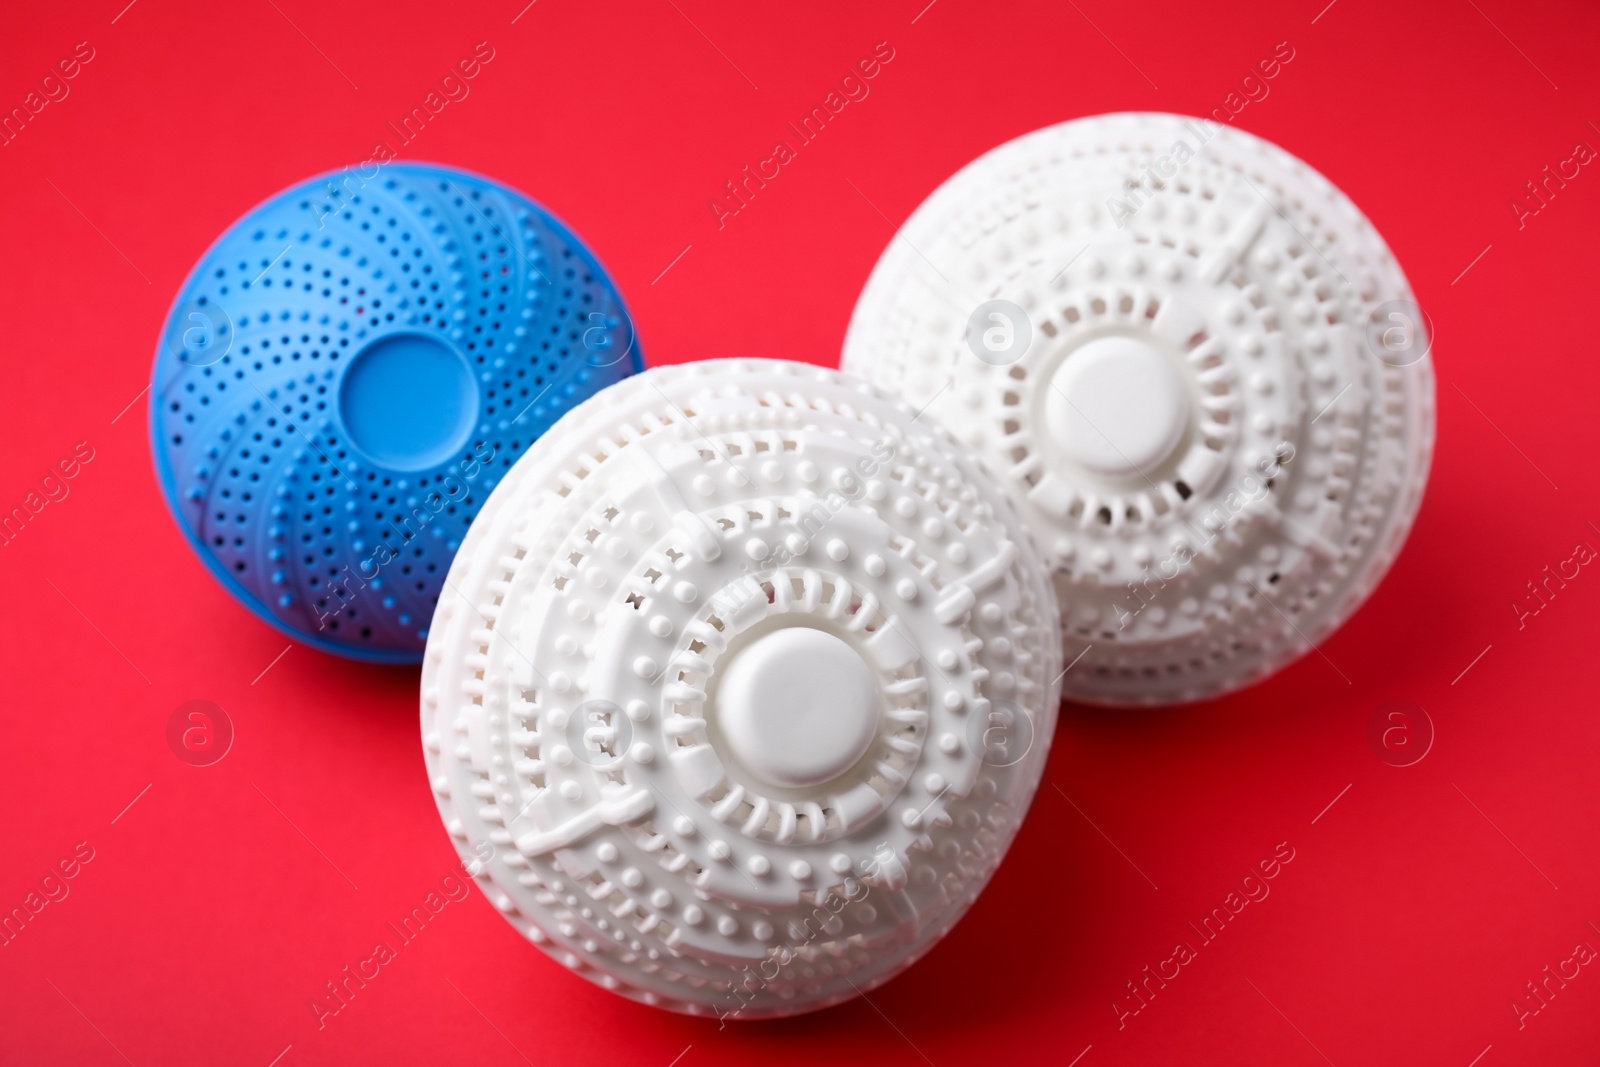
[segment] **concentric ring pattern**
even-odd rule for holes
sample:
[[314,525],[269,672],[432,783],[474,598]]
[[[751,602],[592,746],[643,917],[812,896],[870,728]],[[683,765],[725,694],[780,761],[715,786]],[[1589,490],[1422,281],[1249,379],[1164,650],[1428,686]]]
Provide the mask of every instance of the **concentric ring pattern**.
[[429,640],[421,690],[425,755],[443,821],[482,888],[515,927],[568,967],[624,996],[683,1012],[752,1019],[807,1011],[869,991],[918,958],[958,920],[1000,862],[1038,785],[1056,716],[1061,646],[1050,579],[1010,505],[963,446],[901,401],[861,381],[808,365],[762,360],[715,360],[647,371],[582,404],[537,442],[493,494],[455,561]]
[[[1366,599],[1399,551],[1421,501],[1434,438],[1434,388],[1427,323],[1388,247],[1348,198],[1308,165],[1259,138],[1209,121],[1162,114],[1116,114],[1041,129],[992,150],[952,177],[916,210],[878,262],[857,305],[844,348],[843,366],[927,410],[973,448],[1017,503],[1056,577],[1069,670],[1063,689],[1073,699],[1111,704],[1176,702],[1214,696],[1263,677],[1319,644]],[[1345,683],[1331,658],[1327,677]]]
[[178,295],[164,329],[152,373],[151,428],[155,462],[170,505],[198,553],[229,590],[272,625],[326,650],[377,661],[417,662],[450,560],[483,501],[528,445],[575,403],[643,366],[631,323],[617,290],[595,258],[557,218],[513,189],[466,172],[433,165],[397,163],[314,178],[278,194],[240,219],[204,255]]

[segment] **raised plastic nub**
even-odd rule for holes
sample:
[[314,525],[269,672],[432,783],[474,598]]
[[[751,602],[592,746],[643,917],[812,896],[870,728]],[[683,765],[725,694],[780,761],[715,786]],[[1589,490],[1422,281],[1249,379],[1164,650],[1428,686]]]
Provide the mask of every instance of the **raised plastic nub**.
[[340,383],[339,412],[352,443],[369,458],[390,469],[409,471],[429,469],[443,462],[463,448],[471,434],[480,407],[477,386],[465,359],[444,341],[422,332],[401,332],[378,338],[358,351]]
[[1106,336],[1089,341],[1068,355],[1052,378],[1046,397],[1046,414],[1052,436],[1071,458],[1096,473],[1114,476],[1143,474],[1161,463],[1182,440],[1188,425],[1189,401],[1182,378],[1173,363],[1149,343],[1123,336]]
[[734,653],[718,689],[715,714],[722,733],[736,758],[749,770],[772,784],[789,787],[811,787],[839,777],[863,756],[877,733],[880,705],[878,690],[872,670],[849,644],[834,635],[808,627],[791,627],[767,634]]

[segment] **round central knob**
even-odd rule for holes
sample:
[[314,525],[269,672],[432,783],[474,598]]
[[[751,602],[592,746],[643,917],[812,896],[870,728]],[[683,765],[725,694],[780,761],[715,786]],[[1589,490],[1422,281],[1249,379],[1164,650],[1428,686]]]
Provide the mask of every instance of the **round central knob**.
[[1046,395],[1046,416],[1053,437],[1073,459],[1094,471],[1110,476],[1142,473],[1163,460],[1181,440],[1188,425],[1189,399],[1177,368],[1149,343],[1127,337],[1113,336],[1092,340],[1070,354],[1055,374]]
[[479,412],[479,391],[465,359],[444,341],[422,332],[402,332],[378,338],[359,350],[346,370],[340,386],[339,409],[349,437],[356,446],[377,463],[398,470],[422,470],[442,463],[463,447],[470,436]]
[[793,788],[816,785],[836,778],[863,756],[877,733],[880,699],[873,672],[848,643],[826,632],[808,627],[791,627],[765,635],[735,654],[719,685],[715,714],[734,755],[749,769],[772,783]]

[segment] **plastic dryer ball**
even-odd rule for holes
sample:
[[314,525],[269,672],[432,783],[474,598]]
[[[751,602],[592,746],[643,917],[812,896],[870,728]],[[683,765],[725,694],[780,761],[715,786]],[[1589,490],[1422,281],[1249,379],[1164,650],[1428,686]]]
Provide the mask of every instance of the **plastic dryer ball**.
[[[1037,553],[1011,508],[958,441],[895,396],[830,370],[775,360],[716,360],[657,368],[595,396],[539,441],[499,484],[455,561],[431,628],[421,691],[423,748],[441,817],[464,856],[486,840],[497,847],[478,882],[516,928],[576,973],[629,998],[681,1012],[746,1020],[812,1011],[871,990],[914,960],[961,917],[1000,860],[1038,784],[1054,724],[1061,667],[1054,599]],[[1026,718],[1036,742],[1002,766],[967,738],[1001,701]]]
[[[863,289],[847,333],[841,365],[908,399],[978,451],[994,479],[1008,491],[1052,568],[1061,602],[1070,697],[1104,704],[1158,704],[1206,699],[1261,679],[1305,653],[1355,611],[1393,561],[1420,505],[1434,440],[1435,394],[1426,327],[1392,254],[1352,202],[1302,161],[1255,136],[1209,119],[1150,113],[1098,115],[1034,131],[981,155],[928,196],[889,243]],[[1008,307],[1015,340],[997,361],[972,326],[992,307]],[[928,284],[929,263],[970,282],[959,288]],[[1294,54],[1286,46],[1262,71],[1263,79]],[[1241,87],[1259,99],[1265,84],[1252,74]],[[1227,100],[1229,115],[1249,97]]]
[[[158,345],[150,393],[151,442],[159,478],[179,527],[213,575],[257,617],[318,648],[374,662],[417,662],[446,569],[485,496],[512,460],[573,404],[643,366],[626,307],[603,266],[563,222],[520,192],[475,174],[439,165],[395,162],[382,170],[317,177],[289,187],[245,214],[202,256],[177,296]],[[486,47],[460,68],[465,79],[493,56]],[[362,210],[336,210],[358,195]],[[336,201],[323,197],[335,181]]]

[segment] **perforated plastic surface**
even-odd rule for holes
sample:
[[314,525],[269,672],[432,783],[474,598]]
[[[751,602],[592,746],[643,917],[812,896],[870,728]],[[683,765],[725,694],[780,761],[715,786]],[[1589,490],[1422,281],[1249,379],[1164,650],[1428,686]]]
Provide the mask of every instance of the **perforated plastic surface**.
[[1163,703],[1203,698],[1257,680],[1310,649],[1358,607],[1396,556],[1421,500],[1434,437],[1434,389],[1427,324],[1387,246],[1353,204],[1323,177],[1288,153],[1243,131],[1172,115],[1116,113],[1037,130],[991,151],[948,180],[912,216],[878,262],[858,303],[845,343],[843,366],[923,407],[974,448],[1015,500],[1055,574],[1069,665],[1063,688],[1072,699],[1107,703]]
[[175,300],[156,355],[151,399],[152,451],[170,505],[200,556],[238,598],[273,625],[326,650],[379,661],[417,662],[450,560],[483,500],[528,445],[575,403],[643,366],[621,296],[594,257],[558,219],[514,190],[464,171],[432,165],[394,163],[369,178],[354,170],[315,178],[285,190],[242,217],[204,254]]
[[811,1010],[869,991],[920,956],[958,920],[1000,862],[1039,782],[1056,716],[1061,647],[1049,577],[1011,507],[964,447],[901,401],[856,379],[803,364],[721,359],[653,370],[608,389],[567,416],[530,450],[494,493],[458,555],[436,617],[423,670],[422,725],[427,765],[446,826],[489,898],[519,930],[576,972],[628,997],[683,1012],[749,1019]]

